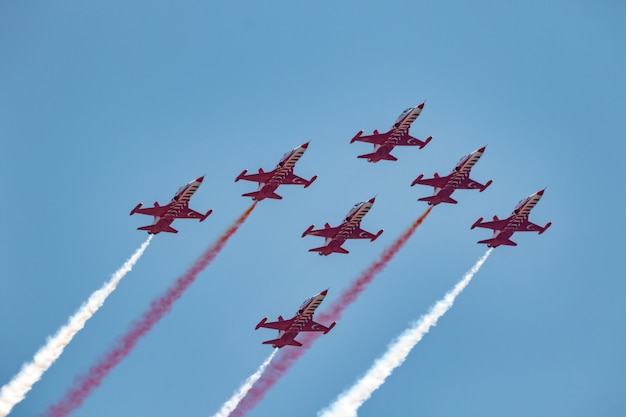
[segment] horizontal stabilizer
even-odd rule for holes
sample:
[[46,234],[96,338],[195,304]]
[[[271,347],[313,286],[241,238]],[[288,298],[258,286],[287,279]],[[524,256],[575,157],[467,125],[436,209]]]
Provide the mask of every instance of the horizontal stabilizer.
[[152,234],[155,234],[160,232],[177,233],[179,232],[175,229],[169,226],[167,228],[160,230],[159,230],[156,232],[152,232],[154,225],[149,225],[151,226],[145,226],[137,228],[137,230],[145,230]]
[[328,255],[331,253],[338,253],[347,254],[350,252],[348,251],[342,247],[332,248],[332,249],[327,246],[323,246],[321,247],[309,249],[310,252],[318,252],[321,254]]
[[275,339],[262,342],[262,344],[266,344],[277,345],[280,347],[287,345],[296,346],[302,346],[302,344],[294,339],[291,339],[285,340],[278,338],[280,339]]
[[242,196],[247,197],[251,197],[255,200],[261,200],[265,198],[268,198],[281,200],[283,198],[282,197],[274,192],[271,193],[266,195],[264,193],[263,196],[260,192],[256,191],[254,192],[253,192],[242,194]]
[[281,200],[282,198],[283,197],[279,195],[274,192],[270,193],[272,194],[267,195],[267,198],[276,199]]
[[390,154],[386,153],[369,153],[371,154],[366,154],[360,155],[356,158],[365,158],[373,161],[386,160],[393,161],[397,161],[397,158]]
[[[448,203],[451,204],[455,204],[459,203],[455,200],[449,197],[447,197],[442,199],[438,202]],[[431,197],[427,197],[419,198],[418,201],[425,201],[432,205],[434,200],[435,196],[429,196]]]
[[480,244],[486,244],[491,247],[496,247],[501,245],[510,246],[517,246],[517,243],[516,243],[509,239],[504,240],[500,240],[493,238],[495,239],[488,239],[477,242]]

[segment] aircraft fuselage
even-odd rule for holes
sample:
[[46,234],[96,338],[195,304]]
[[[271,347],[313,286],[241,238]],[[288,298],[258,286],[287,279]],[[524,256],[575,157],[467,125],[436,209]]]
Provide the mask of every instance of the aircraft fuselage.
[[171,224],[178,216],[180,212],[188,208],[189,200],[197,190],[202,182],[203,177],[201,177],[181,187],[174,196],[171,201],[171,205],[165,214],[161,216],[155,216],[154,221],[151,227],[148,231],[149,234],[157,234],[166,230],[169,229]]
[[355,229],[359,228],[362,219],[370,210],[373,204],[374,199],[360,203],[349,212],[342,223],[338,232],[333,238],[326,238],[324,249],[319,253],[322,255],[329,255],[330,253],[337,252],[337,248],[342,246]]
[[327,290],[326,290],[309,299],[304,302],[295,314],[292,325],[286,331],[279,331],[279,341],[271,346],[279,348],[289,345],[295,345],[291,343],[300,332],[303,327],[310,321],[311,321],[314,313],[326,296]]

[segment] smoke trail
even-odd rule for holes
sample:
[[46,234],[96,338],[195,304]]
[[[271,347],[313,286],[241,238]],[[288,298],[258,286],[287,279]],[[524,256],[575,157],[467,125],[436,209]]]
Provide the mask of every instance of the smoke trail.
[[123,265],[112,276],[99,290],[95,291],[73,316],[69,318],[67,324],[60,328],[54,336],[48,338],[46,344],[39,349],[32,362],[24,364],[18,374],[8,383],[0,389],[0,417],[8,416],[14,406],[23,400],[26,394],[41,377],[46,370],[55,362],[62,353],[66,345],[70,343],[76,333],[83,328],[85,324],[103,304],[107,297],[113,292],[120,281],[132,268],[142,255],[152,239],[152,234],[147,239]]
[[244,383],[222,407],[213,417],[228,417],[232,411],[236,408],[239,403],[262,375],[278,351],[276,347],[271,354],[262,364],[256,372],[249,377]]
[[251,205],[219,239],[201,255],[187,272],[182,276],[160,297],[152,301],[149,309],[143,315],[139,321],[133,323],[130,329],[114,345],[86,374],[76,380],[75,386],[70,388],[59,402],[49,407],[45,415],[53,417],[65,417],[82,405],[83,401],[96,388],[100,385],[109,372],[125,358],[133,349],[139,339],[148,333],[156,323],[168,313],[175,301],[179,299],[197,277],[214,259],[230,238],[247,218],[256,206],[256,202]]
[[359,408],[371,395],[377,389],[383,384],[392,371],[403,363],[412,349],[422,338],[452,306],[456,298],[470,282],[489,256],[494,248],[490,248],[453,288],[439,301],[435,304],[427,314],[423,316],[410,327],[402,333],[388,349],[373,365],[362,378],[355,383],[352,387],[340,395],[334,403],[318,413],[319,417],[356,417]]
[[389,262],[406,243],[432,210],[434,206],[430,206],[421,216],[416,219],[410,227],[388,248],[383,253],[381,258],[364,271],[358,279],[346,290],[341,294],[338,300],[331,305],[330,311],[320,314],[319,320],[330,320],[335,321],[339,319],[346,308],[353,303],[372,281],[374,277],[384,269]]
[[[418,219],[383,252],[382,256],[361,274],[339,297],[331,306],[329,312],[320,313],[317,320],[323,323],[338,320],[346,308],[358,298],[377,274],[381,272],[389,262],[404,245],[433,209],[431,205]],[[300,341],[304,346],[284,351],[275,362],[271,363],[267,370],[258,382],[242,400],[232,415],[236,417],[241,417],[254,407],[285,373],[287,373],[295,361],[300,358],[320,335],[317,331],[305,334]]]

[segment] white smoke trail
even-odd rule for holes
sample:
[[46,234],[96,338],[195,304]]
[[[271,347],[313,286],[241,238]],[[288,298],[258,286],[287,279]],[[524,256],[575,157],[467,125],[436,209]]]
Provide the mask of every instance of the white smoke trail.
[[221,408],[213,417],[228,417],[246,395],[256,382],[259,379],[278,351],[276,347],[271,354],[261,365],[255,373],[248,377],[244,383],[232,396],[229,400],[227,400]]
[[356,417],[358,408],[370,397],[373,392],[382,385],[393,370],[402,364],[412,349],[422,338],[452,306],[456,298],[465,288],[487,259],[494,248],[490,248],[479,260],[463,277],[443,298],[435,304],[427,314],[423,316],[406,330],[392,343],[388,349],[373,365],[362,378],[355,383],[352,387],[343,393],[331,405],[317,413],[319,417]]
[[18,374],[0,390],[0,417],[6,417],[15,405],[22,401],[27,393],[43,374],[58,358],[77,332],[83,328],[85,324],[103,304],[107,297],[113,292],[120,281],[132,268],[142,255],[152,239],[152,234],[123,265],[113,275],[101,288],[93,293],[89,298],[58,332],[47,340],[46,344],[36,353],[32,362],[24,364]]

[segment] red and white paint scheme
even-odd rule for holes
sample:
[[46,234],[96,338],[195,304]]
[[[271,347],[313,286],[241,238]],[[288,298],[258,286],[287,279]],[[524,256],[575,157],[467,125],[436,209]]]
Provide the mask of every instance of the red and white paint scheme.
[[327,222],[323,229],[313,230],[315,225],[311,225],[302,235],[303,237],[307,235],[320,236],[326,238],[324,246],[308,250],[312,252],[317,252],[321,255],[328,255],[332,253],[337,253],[348,254],[349,252],[341,246],[347,239],[369,239],[373,242],[383,233],[383,229],[379,230],[375,235],[360,228],[360,223],[362,219],[370,210],[375,200],[375,197],[367,201],[358,203],[349,211],[341,225],[332,228]]
[[279,199],[283,198],[274,192],[281,184],[304,185],[305,189],[316,180],[317,176],[314,176],[308,181],[298,176],[293,173],[294,167],[297,162],[308,148],[309,141],[284,154],[284,155],[273,171],[265,172],[260,168],[257,174],[252,174],[246,175],[247,169],[241,172],[235,181],[244,180],[251,181],[260,183],[257,191],[243,194],[241,196],[250,197],[257,202],[266,198]]
[[449,175],[441,177],[438,173],[434,173],[434,178],[424,179],[422,174],[411,183],[411,187],[417,184],[430,186],[434,187],[434,195],[427,197],[419,198],[418,201],[426,201],[430,205],[436,205],[440,203],[446,203],[457,204],[457,201],[450,197],[453,192],[457,189],[478,189],[481,193],[493,182],[490,180],[484,185],[470,178],[470,172],[472,168],[480,158],[484,152],[486,147],[483,147],[461,158],[455,167]]
[[278,330],[278,338],[271,340],[264,341],[263,344],[270,344],[275,348],[281,348],[287,345],[296,346],[301,346],[303,345],[299,342],[294,339],[301,331],[318,331],[326,334],[336,325],[336,321],[332,323],[327,327],[312,320],[315,311],[327,295],[328,289],[304,301],[293,318],[286,320],[279,316],[277,322],[267,322],[267,317],[262,319],[255,328],[255,331],[262,327]]
[[543,227],[528,221],[529,214],[532,209],[538,202],[541,198],[545,190],[544,189],[520,201],[508,218],[500,220],[497,216],[493,216],[493,221],[489,222],[482,222],[483,218],[479,218],[471,227],[472,230],[476,227],[486,228],[494,230],[493,238],[480,241],[478,243],[487,245],[494,248],[501,245],[516,246],[517,244],[509,239],[514,233],[523,231],[543,233],[553,224],[549,222]]
[[146,230],[150,234],[157,234],[161,232],[177,233],[178,231],[170,226],[173,221],[178,218],[189,219],[199,219],[200,222],[204,221],[213,211],[209,209],[204,215],[189,208],[188,203],[192,195],[196,192],[205,177],[202,176],[179,188],[179,189],[168,205],[161,206],[155,201],[154,207],[146,208],[141,208],[143,203],[139,203],[130,213],[131,216],[136,213],[154,216],[154,221],[152,225],[140,227],[137,230]]
[[424,102],[418,106],[409,108],[402,112],[389,131],[385,133],[380,133],[376,130],[370,135],[362,136],[363,130],[360,131],[351,139],[350,144],[356,141],[372,143],[374,146],[374,153],[359,155],[358,158],[365,158],[370,162],[376,162],[383,160],[395,161],[398,159],[389,153],[396,147],[394,146],[417,146],[422,150],[432,139],[432,135],[423,141],[409,135],[409,129],[411,125],[420,114],[424,106]]

